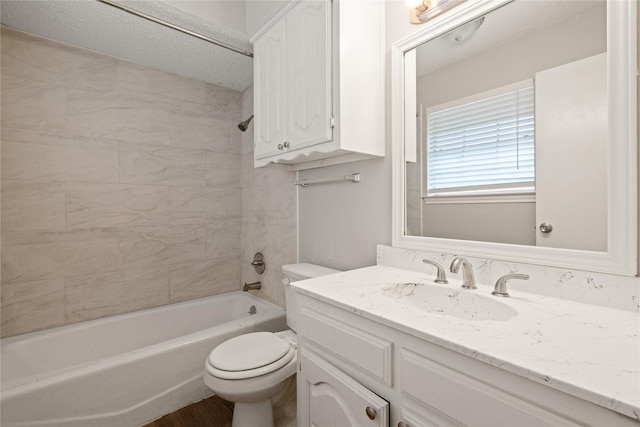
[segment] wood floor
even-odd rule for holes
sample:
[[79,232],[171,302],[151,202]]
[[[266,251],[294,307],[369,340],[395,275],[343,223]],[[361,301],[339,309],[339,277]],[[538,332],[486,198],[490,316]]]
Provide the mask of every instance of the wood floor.
[[148,424],[142,427],[231,427],[233,409],[233,403],[223,400],[217,396],[213,396],[176,411]]

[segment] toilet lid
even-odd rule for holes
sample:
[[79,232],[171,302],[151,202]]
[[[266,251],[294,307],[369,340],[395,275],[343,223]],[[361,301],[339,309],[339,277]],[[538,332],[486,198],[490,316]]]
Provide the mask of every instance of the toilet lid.
[[258,332],[237,336],[217,346],[210,354],[208,358],[209,365],[217,370],[231,372],[248,371],[269,365],[281,359],[290,352],[292,348],[288,343],[273,333],[269,332]]

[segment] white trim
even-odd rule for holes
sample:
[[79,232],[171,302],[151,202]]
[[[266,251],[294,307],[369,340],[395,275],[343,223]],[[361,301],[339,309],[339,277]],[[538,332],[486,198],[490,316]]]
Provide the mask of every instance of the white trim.
[[507,194],[501,195],[497,194],[470,196],[457,196],[435,197],[426,197],[422,196],[423,202],[426,205],[459,204],[486,204],[509,203],[535,203],[535,193],[531,193],[527,194]]
[[393,182],[392,207],[392,245],[395,247],[504,260],[546,266],[551,266],[631,276],[637,275],[638,232],[637,193],[638,180],[637,147],[637,2],[633,0],[614,0],[607,3],[609,106],[610,141],[617,142],[609,144],[609,163],[608,252],[596,252],[448,239],[419,237],[405,235],[406,223],[404,196],[405,192],[404,167],[404,115],[405,89],[402,78],[405,74],[403,53],[441,34],[509,2],[511,0],[470,0],[431,21],[425,28],[395,43],[391,48],[392,64],[392,178]]
[[250,43],[254,43],[258,39],[270,28],[277,22],[287,14],[300,0],[290,0],[290,2],[286,4],[279,9],[275,10],[273,16],[257,31],[249,38]]

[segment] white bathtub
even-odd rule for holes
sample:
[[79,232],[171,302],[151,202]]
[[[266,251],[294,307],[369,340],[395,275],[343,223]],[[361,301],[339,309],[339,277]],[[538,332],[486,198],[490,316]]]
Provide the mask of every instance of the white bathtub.
[[[284,309],[240,291],[215,296],[61,327],[2,339],[0,343],[1,355],[0,426],[7,427],[19,426],[112,427],[138,426],[211,395],[202,378],[205,358],[214,347],[230,337],[253,331],[275,331],[287,329]],[[251,305],[256,307],[257,314],[249,315]]]

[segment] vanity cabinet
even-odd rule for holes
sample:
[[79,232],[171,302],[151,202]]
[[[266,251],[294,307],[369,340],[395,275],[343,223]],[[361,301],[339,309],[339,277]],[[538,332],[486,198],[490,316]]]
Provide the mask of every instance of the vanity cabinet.
[[[432,343],[413,335],[303,294],[299,294],[296,300],[298,317],[298,339],[300,359],[298,369],[298,426],[303,427],[314,425],[312,414],[325,410],[336,411],[335,406],[329,406],[321,399],[314,399],[311,384],[318,389],[334,388],[335,377],[344,378],[389,402],[390,425],[396,427],[465,426],[638,426],[637,421],[584,400]],[[364,414],[363,403],[355,403],[352,409],[355,414]],[[350,425],[340,422],[319,425]],[[325,371],[318,369],[318,365],[325,367]]]
[[384,155],[384,5],[382,1],[367,2],[366,8],[354,0],[293,1],[252,39],[254,43],[254,110],[255,117],[254,148],[254,166],[259,167],[278,164],[291,170],[299,170]]
[[308,410],[303,414],[298,415],[307,420],[309,425],[320,427],[345,426],[360,427],[387,427],[389,423],[389,403],[367,389],[308,349],[299,352],[300,364],[304,366],[304,381],[300,384],[301,388],[299,395],[304,403],[302,406]]

